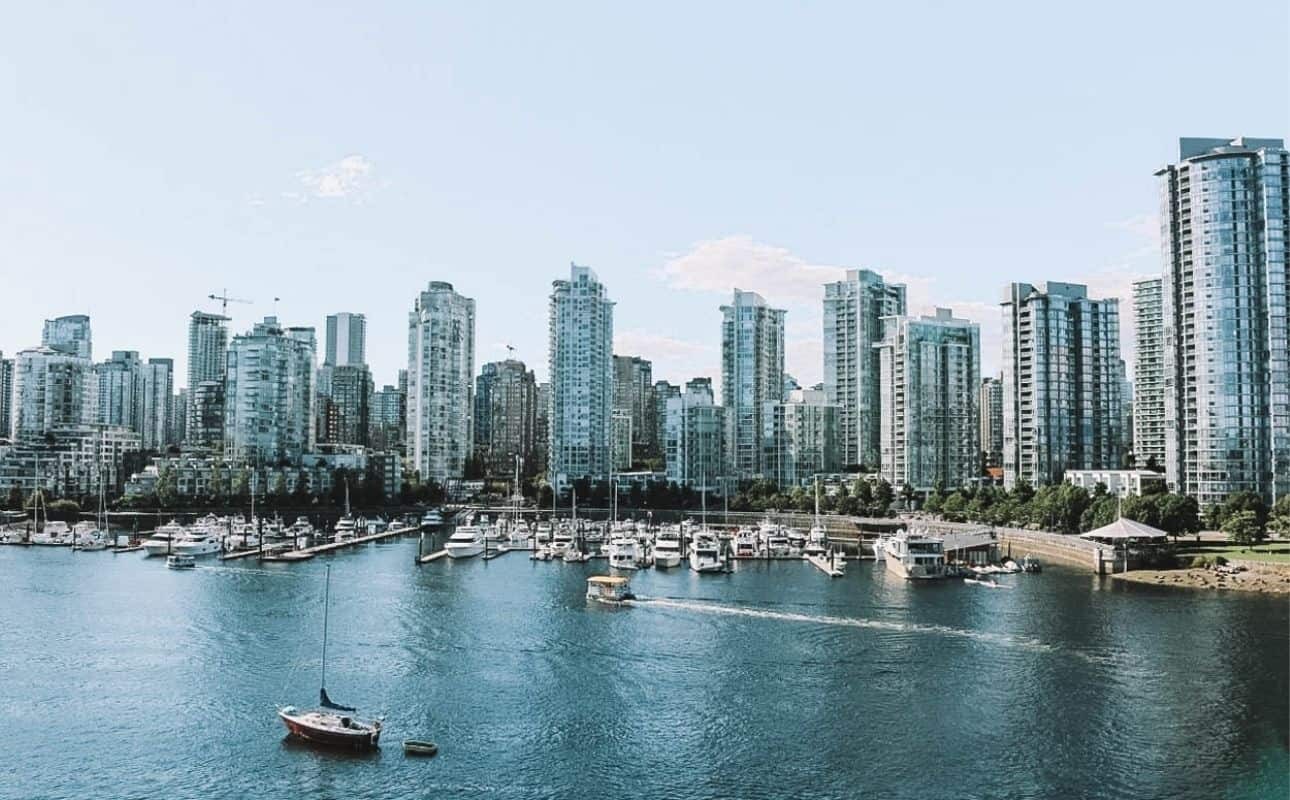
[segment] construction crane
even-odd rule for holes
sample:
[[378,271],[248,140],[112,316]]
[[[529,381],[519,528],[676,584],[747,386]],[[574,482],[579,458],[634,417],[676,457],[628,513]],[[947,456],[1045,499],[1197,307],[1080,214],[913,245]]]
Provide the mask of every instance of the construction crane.
[[251,304],[252,301],[228,296],[227,289],[223,289],[221,294],[209,294],[207,299],[222,301],[222,308],[221,315],[227,317],[227,306],[230,302],[246,304]]

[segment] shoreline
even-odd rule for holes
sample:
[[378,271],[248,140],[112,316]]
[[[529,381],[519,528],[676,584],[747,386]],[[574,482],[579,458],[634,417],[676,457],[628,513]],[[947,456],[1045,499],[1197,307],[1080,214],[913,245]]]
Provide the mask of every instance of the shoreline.
[[1209,590],[1282,595],[1290,595],[1290,572],[1278,570],[1248,569],[1234,574],[1219,574],[1210,569],[1196,568],[1181,568],[1165,570],[1132,570],[1126,573],[1117,573],[1109,576],[1115,580],[1138,584],[1195,590]]

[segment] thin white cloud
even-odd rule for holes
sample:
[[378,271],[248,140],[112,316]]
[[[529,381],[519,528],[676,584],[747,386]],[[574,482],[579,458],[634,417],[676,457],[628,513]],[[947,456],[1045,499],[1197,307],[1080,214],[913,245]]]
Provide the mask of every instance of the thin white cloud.
[[354,154],[322,167],[296,172],[301,189],[281,192],[283,198],[303,203],[315,199],[327,201],[344,200],[360,204],[368,201],[377,190],[384,187],[389,182],[377,181],[372,161],[360,154]]
[[[786,370],[804,386],[814,385],[823,378],[822,333],[823,284],[844,278],[847,267],[812,263],[784,247],[759,242],[744,234],[699,242],[687,252],[669,255],[657,274],[670,288],[729,296],[735,287],[760,293],[770,305],[787,309],[786,330]],[[953,300],[935,296],[934,278],[870,267],[891,283],[905,283],[909,312],[914,315],[931,314],[938,307],[953,308],[955,315],[981,324],[983,368],[992,371],[997,368],[1000,347],[998,304],[977,300]]]
[[720,377],[720,359],[719,346],[680,339],[649,331],[633,330],[615,330],[614,352],[623,355],[637,355],[652,362],[654,380],[666,380],[676,383],[683,383],[694,377],[711,377],[719,385]]

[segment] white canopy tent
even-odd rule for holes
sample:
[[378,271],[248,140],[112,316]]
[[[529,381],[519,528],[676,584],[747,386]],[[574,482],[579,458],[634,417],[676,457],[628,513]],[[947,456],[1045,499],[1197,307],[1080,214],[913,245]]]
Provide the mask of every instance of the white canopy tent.
[[1123,546],[1129,544],[1163,543],[1168,541],[1170,535],[1157,528],[1129,519],[1121,517],[1111,523],[1100,528],[1080,534],[1080,538],[1091,540],[1106,544]]

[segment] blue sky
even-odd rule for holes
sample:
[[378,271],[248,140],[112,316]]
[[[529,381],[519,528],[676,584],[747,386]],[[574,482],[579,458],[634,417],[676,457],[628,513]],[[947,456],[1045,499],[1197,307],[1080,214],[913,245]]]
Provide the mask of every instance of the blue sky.
[[39,341],[41,319],[70,312],[93,315],[96,359],[122,348],[184,361],[186,316],[215,290],[258,301],[230,308],[239,331],[275,307],[284,323],[322,326],[327,312],[367,314],[370,357],[378,384],[391,382],[406,357],[406,316],[416,292],[429,280],[448,280],[478,302],[477,364],[505,356],[504,344],[545,374],[547,294],[572,259],[595,267],[616,302],[616,350],[655,359],[655,378],[719,377],[719,306],[736,284],[788,309],[788,370],[807,383],[820,380],[820,284],[845,267],[867,267],[908,279],[913,306],[947,305],[982,325],[985,369],[998,365],[998,300],[1007,281],[1076,280],[1122,298],[1122,328],[1130,345],[1128,282],[1157,270],[1155,168],[1175,158],[1178,136],[1286,136],[1290,131],[1287,5],[1279,1],[1244,3],[1237,15],[1192,2],[1047,4],[413,3],[26,4],[9,10],[0,40],[0,349],[7,354]]

